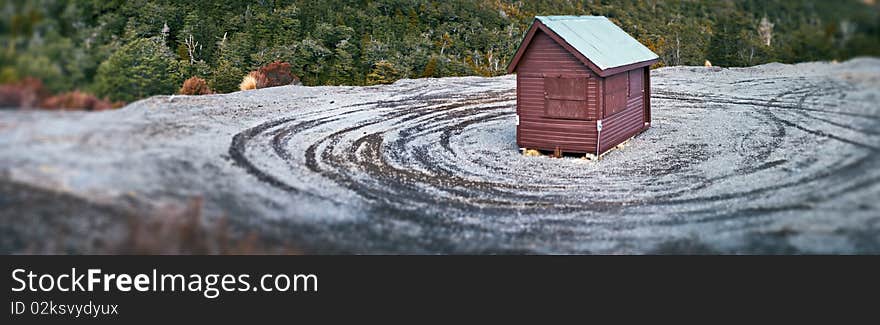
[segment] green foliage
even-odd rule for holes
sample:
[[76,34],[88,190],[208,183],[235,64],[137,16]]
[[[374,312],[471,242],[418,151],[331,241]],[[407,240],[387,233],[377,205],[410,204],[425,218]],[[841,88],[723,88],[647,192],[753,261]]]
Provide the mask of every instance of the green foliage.
[[177,61],[177,70],[176,74],[183,78],[190,76],[209,77],[211,76],[212,70],[210,66],[202,60],[193,62],[187,61]]
[[331,50],[324,46],[321,41],[317,40],[310,36],[308,36],[297,45],[296,54],[292,61],[295,65],[299,67],[298,72],[301,72],[301,78],[305,84],[316,85],[320,84],[321,75],[325,74],[327,69],[327,61],[331,54]]
[[12,67],[3,67],[0,71],[0,84],[8,84],[13,83],[19,80],[18,73],[16,69]]
[[158,37],[148,39],[138,39],[131,42],[122,47],[99,66],[95,80],[95,91],[100,96],[106,96],[113,100],[119,100],[129,102],[148,96],[160,94],[173,94],[182,79],[179,73],[179,65],[165,44]]
[[15,64],[18,76],[26,76],[35,77],[41,80],[46,80],[44,84],[46,88],[53,92],[61,90],[66,87],[64,76],[64,72],[58,62],[52,62],[48,57],[40,55],[40,56],[27,57],[23,56],[18,57]]
[[[360,85],[391,82],[400,78],[503,74],[535,15],[605,15],[658,54],[662,65],[700,65],[707,59],[720,66],[744,66],[776,61],[787,63],[814,60],[841,60],[862,55],[880,55],[880,7],[861,1],[791,0],[748,0],[726,1],[694,0],[622,0],[618,1],[420,0],[405,1],[395,0],[350,1],[337,0],[209,1],[136,0],[126,1],[68,0],[8,0],[3,4],[4,18],[0,22],[0,80],[8,81],[33,76],[40,78],[48,89],[54,92],[93,88],[116,99],[135,99],[155,93],[173,93],[184,77],[203,76],[216,92],[235,91],[244,74],[276,61],[291,62],[291,71],[306,85]],[[142,62],[129,57],[126,62],[138,64],[126,67],[121,64],[123,54],[142,39],[152,39],[164,49],[149,70]],[[768,28],[762,30],[761,22],[766,16]]]
[[425,67],[425,68],[422,74],[422,77],[435,77],[437,73],[437,57],[432,56],[429,60]]
[[223,59],[217,63],[216,68],[212,71],[209,83],[210,87],[216,91],[222,93],[226,93],[235,91],[239,89],[239,84],[245,74],[242,70],[234,66],[231,61]]
[[373,68],[371,72],[367,75],[366,80],[367,85],[387,84],[392,83],[397,80],[400,76],[399,72],[392,63],[383,60],[375,63]]
[[739,15],[728,15],[719,19],[714,28],[714,34],[711,39],[709,50],[707,54],[708,58],[713,64],[721,66],[754,65],[754,63],[765,62],[768,50],[763,44],[760,44],[756,37],[750,37],[758,33],[750,26],[750,22],[746,17]]

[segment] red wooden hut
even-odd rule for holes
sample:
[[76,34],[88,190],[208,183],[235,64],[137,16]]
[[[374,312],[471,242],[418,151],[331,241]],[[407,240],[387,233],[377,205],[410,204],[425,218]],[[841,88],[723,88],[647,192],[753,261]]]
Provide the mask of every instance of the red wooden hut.
[[508,67],[508,73],[517,73],[517,144],[521,148],[580,153],[591,153],[599,155],[648,128],[651,122],[649,66],[658,61],[658,56],[605,17],[601,16],[537,16]]

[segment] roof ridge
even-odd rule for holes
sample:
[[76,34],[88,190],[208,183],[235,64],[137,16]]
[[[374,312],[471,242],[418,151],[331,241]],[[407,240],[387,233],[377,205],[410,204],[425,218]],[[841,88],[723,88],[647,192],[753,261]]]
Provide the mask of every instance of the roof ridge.
[[[534,31],[536,23],[560,38],[556,42],[564,42],[569,47],[568,51],[576,51],[584,60],[589,61],[588,65],[595,66],[594,70],[598,69],[597,73],[610,69],[640,63],[655,61],[660,58],[656,54],[610,19],[604,16],[583,16],[566,15],[562,16],[536,16],[530,29]],[[521,52],[528,46],[527,37],[517,51],[517,55],[509,66],[515,67]]]
[[578,19],[588,19],[601,18],[608,19],[608,17],[603,15],[550,15],[548,16],[535,16],[536,19],[544,18],[553,19],[564,18],[569,20]]

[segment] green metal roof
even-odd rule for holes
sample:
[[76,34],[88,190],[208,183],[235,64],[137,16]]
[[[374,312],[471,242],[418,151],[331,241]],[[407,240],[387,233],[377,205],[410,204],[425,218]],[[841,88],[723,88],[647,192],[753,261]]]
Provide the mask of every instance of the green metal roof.
[[602,70],[618,67],[650,60],[657,59],[657,55],[604,16],[536,16],[538,20],[557,34],[570,45]]

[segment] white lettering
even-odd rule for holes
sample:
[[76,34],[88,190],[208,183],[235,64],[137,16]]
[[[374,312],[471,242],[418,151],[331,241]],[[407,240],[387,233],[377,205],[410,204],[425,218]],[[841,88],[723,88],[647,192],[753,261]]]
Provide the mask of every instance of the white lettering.
[[100,279],[99,276],[102,270],[98,269],[90,269],[87,271],[88,275],[88,291],[94,291],[94,285],[100,283]]
[[27,287],[27,285],[25,281],[17,277],[16,274],[19,273],[25,272],[25,270],[23,269],[14,269],[12,273],[13,280],[14,280],[20,283],[22,285],[18,288],[12,288],[12,291],[17,292],[24,291]]

